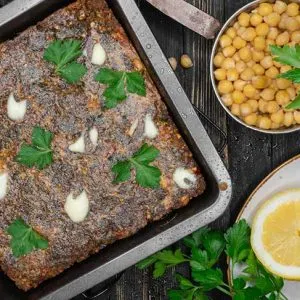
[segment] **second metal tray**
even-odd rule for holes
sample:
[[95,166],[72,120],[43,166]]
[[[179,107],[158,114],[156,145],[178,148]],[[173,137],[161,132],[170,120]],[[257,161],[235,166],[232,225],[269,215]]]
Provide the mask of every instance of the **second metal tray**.
[[[223,163],[206,132],[193,107],[182,88],[152,33],[141,14],[134,0],[110,0],[109,4],[119,20],[125,28],[131,40],[142,58],[165,101],[174,120],[203,172],[207,182],[207,191],[202,195],[192,200],[188,206],[180,210],[172,217],[149,225],[132,237],[117,242],[107,247],[83,262],[75,265],[58,276],[43,283],[37,288],[26,293],[19,290],[4,274],[0,272],[0,299],[10,300],[31,299],[45,299],[62,300],[69,299],[90,288],[129,267],[148,256],[170,245],[199,228],[215,220],[224,212],[230,201],[231,195],[231,181],[228,173]],[[63,4],[61,0],[15,0],[0,9],[0,39],[12,38],[16,33],[35,23],[42,18],[48,15]],[[71,1],[63,1],[64,5]]]

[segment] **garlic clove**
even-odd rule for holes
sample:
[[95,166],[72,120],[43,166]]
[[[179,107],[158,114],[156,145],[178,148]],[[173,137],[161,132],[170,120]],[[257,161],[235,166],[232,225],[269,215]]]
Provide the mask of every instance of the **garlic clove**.
[[7,193],[8,179],[8,174],[7,172],[4,172],[0,173],[0,200],[4,199]]
[[68,196],[64,206],[65,211],[71,220],[76,223],[80,223],[80,222],[84,221],[88,214],[89,210],[89,200],[86,192],[83,189],[83,191],[78,197],[74,198],[73,193],[72,191]]
[[106,53],[104,49],[101,45],[100,43],[96,43],[93,48],[91,63],[92,61],[92,64],[100,66],[104,64],[107,58]]
[[82,134],[78,140],[74,143],[69,146],[69,150],[72,152],[83,153],[85,153],[85,148],[84,133],[82,133]]
[[159,132],[150,114],[147,114],[145,118],[144,136],[148,138],[152,139],[156,138],[159,133]]
[[26,113],[27,105],[27,101],[25,100],[18,102],[16,101],[14,96],[12,92],[9,96],[7,103],[7,114],[10,119],[14,121],[20,121],[24,119]]
[[178,186],[183,189],[188,189],[190,188],[196,183],[197,179],[194,173],[190,170],[180,167],[181,168],[177,168],[173,174],[173,179]]
[[130,136],[134,136],[133,135],[137,128],[138,127],[139,119],[136,119],[132,124],[128,132],[129,137]]
[[89,133],[89,137],[91,141],[94,146],[97,146],[98,138],[98,131],[96,127],[92,127],[94,128],[90,129]]

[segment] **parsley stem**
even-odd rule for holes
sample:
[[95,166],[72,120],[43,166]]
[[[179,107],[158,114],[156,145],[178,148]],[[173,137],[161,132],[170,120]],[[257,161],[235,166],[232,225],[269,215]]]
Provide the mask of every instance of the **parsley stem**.
[[288,299],[280,290],[279,294],[284,300],[288,300]]
[[231,293],[224,288],[220,287],[222,286],[217,286],[216,288],[225,294],[231,297],[232,297]]

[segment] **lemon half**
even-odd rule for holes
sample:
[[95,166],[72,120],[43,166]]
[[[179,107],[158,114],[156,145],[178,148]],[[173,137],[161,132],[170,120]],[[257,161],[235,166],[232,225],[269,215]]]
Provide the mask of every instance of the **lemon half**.
[[260,261],[270,272],[279,276],[285,279],[296,280],[300,280],[300,189],[292,189],[277,194],[263,204],[256,213],[252,224],[251,243],[253,249],[257,257]]

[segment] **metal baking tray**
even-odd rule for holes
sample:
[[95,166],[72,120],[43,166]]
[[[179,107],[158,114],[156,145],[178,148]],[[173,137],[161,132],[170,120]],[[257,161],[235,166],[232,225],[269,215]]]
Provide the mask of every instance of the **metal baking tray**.
[[[134,0],[108,0],[109,4],[117,17],[124,27],[148,69],[166,103],[173,118],[203,172],[207,182],[207,191],[199,197],[192,200],[188,206],[177,211],[163,220],[151,224],[131,237],[117,242],[107,247],[83,262],[75,265],[58,276],[43,283],[37,288],[25,293],[19,289],[0,271],[0,299],[10,300],[31,299],[43,299],[62,300],[69,299],[122,271],[148,256],[168,246],[201,227],[213,221],[223,214],[230,201],[232,189],[230,177],[222,161],[212,143],[194,109],[169,64],[137,6]],[[8,39],[45,17],[63,5],[67,4],[72,1],[50,0],[15,0],[0,9],[0,40]]]

